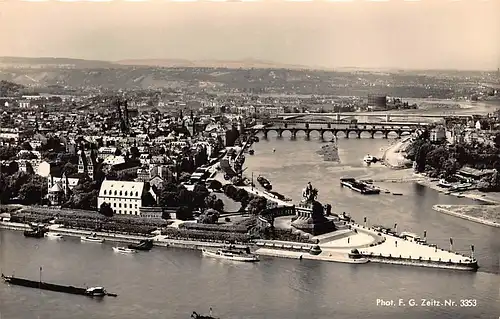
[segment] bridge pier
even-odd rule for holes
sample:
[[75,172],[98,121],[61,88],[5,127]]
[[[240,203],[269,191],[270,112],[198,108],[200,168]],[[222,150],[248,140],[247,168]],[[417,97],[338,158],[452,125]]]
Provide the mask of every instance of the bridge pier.
[[388,135],[389,133],[390,132],[386,131],[384,133],[384,138],[387,139],[388,139]]
[[283,131],[284,130],[281,129],[277,130],[277,132],[278,138],[282,138]]
[[386,122],[390,122],[391,118],[389,114],[386,114]]
[[341,121],[341,117],[340,113],[337,113],[335,117],[337,122],[340,122]]
[[345,139],[346,137],[348,140],[349,136],[349,135],[351,131],[344,131],[345,135]]
[[371,132],[370,130],[371,136],[371,138],[374,139],[374,136],[376,132],[372,130]]
[[263,130],[264,138],[264,139],[268,139],[268,132],[270,131],[266,130]]
[[360,139],[361,137],[361,135],[362,131],[358,130],[357,133],[357,138]]
[[310,136],[311,130],[307,129],[306,132],[306,139],[309,140],[310,138]]
[[291,138],[292,140],[296,139],[297,131],[298,130],[292,130],[291,133]]

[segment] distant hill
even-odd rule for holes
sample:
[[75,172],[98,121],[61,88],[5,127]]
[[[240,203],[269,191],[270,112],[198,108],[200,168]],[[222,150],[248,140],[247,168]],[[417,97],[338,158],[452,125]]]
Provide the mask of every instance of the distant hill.
[[266,61],[254,59],[234,60],[199,60],[175,59],[132,59],[128,60],[124,60],[116,61],[115,63],[120,65],[137,66],[146,66],[169,67],[185,67],[208,68],[221,68],[238,69],[240,68],[245,69],[252,68],[275,69],[314,69],[310,66],[290,64],[284,64],[271,61]]
[[23,92],[22,91],[26,89],[25,86],[11,82],[2,80],[0,82],[0,97],[15,96],[19,95]]
[[94,68],[105,68],[120,67],[120,65],[112,63],[107,61],[91,60],[64,58],[42,57],[33,58],[29,57],[0,57],[0,68],[23,68],[25,67],[38,68],[57,67],[64,68],[89,69]]

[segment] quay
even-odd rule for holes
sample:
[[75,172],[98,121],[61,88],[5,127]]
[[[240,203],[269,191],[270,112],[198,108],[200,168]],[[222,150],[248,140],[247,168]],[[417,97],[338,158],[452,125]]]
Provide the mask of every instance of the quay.
[[[264,256],[297,259],[305,259],[334,262],[353,263],[361,263],[348,257],[349,253],[354,249],[358,250],[361,256],[371,262],[402,265],[461,270],[476,271],[479,267],[476,259],[450,251],[420,243],[414,242],[390,235],[380,233],[376,230],[353,223],[347,223],[348,229],[339,230],[311,238],[317,241],[322,253],[313,256],[310,251],[316,244],[270,240],[255,240],[249,245],[254,246],[256,254]],[[153,239],[155,246],[193,249],[200,250],[204,248],[224,248],[228,243],[212,241],[201,241],[169,238],[163,235],[150,237],[112,233],[96,232],[97,236],[111,242],[137,243],[145,239]],[[89,235],[95,231],[69,229],[64,228],[59,225],[50,225],[49,230],[66,236],[79,238],[84,235]],[[0,229],[23,230],[29,229],[30,225],[8,222],[0,222]],[[291,216],[276,217],[276,223],[283,225],[291,221]],[[235,248],[243,248],[248,245],[236,244]]]
[[312,238],[318,240],[321,251],[320,255],[311,255],[307,252],[312,248],[313,244],[269,241],[256,241],[257,248],[256,254],[267,256],[297,259],[308,259],[334,262],[355,263],[360,264],[354,259],[349,259],[348,254],[354,249],[358,250],[361,256],[371,262],[399,265],[413,266],[472,271],[476,271],[479,267],[476,259],[426,244],[411,241],[387,234],[382,234],[373,229],[349,222],[350,231],[337,231]]

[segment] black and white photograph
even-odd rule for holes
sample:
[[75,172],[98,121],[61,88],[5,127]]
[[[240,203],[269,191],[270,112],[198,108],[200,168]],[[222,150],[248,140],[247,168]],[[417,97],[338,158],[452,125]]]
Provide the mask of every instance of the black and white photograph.
[[81,0],[0,0],[0,319],[459,319],[500,319],[500,0]]

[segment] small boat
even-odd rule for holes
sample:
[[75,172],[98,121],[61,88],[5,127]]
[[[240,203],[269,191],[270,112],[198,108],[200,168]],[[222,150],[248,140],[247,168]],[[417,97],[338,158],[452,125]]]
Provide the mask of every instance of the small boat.
[[153,245],[153,240],[151,239],[147,239],[145,240],[141,240],[139,244],[132,244],[128,245],[128,248],[131,249],[135,250],[148,251],[152,249]]
[[368,164],[374,163],[378,162],[378,159],[368,154],[363,158],[363,161]]
[[258,176],[257,179],[257,180],[261,186],[265,189],[269,191],[272,190],[272,186],[269,180],[268,180],[262,176]]
[[244,250],[241,250],[232,248],[226,249],[219,249],[215,251],[204,249],[202,249],[202,253],[204,256],[217,258],[245,262],[256,262],[260,259],[255,255],[250,253],[250,249],[248,247]]
[[252,149],[251,149],[247,152],[251,155],[254,155],[255,151]]
[[193,312],[191,315],[191,318],[194,319],[218,319],[220,318],[213,317],[212,314],[212,308],[210,308],[210,313],[207,317],[207,315],[201,315],[194,311]]
[[86,289],[86,295],[92,297],[102,297],[108,295],[108,294],[106,291],[103,287],[92,287]]
[[60,240],[64,238],[63,237],[61,234],[57,233],[47,232],[49,233],[45,233],[45,236],[50,239]]
[[132,249],[124,247],[113,247],[113,251],[117,253],[127,254],[136,253],[138,252],[134,249]]
[[81,237],[81,241],[87,242],[98,243],[102,243],[104,242],[104,238],[98,238],[96,233],[94,233],[89,236],[83,236]]

